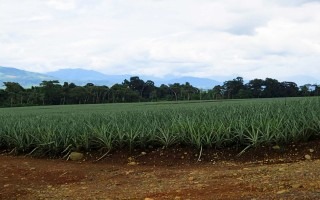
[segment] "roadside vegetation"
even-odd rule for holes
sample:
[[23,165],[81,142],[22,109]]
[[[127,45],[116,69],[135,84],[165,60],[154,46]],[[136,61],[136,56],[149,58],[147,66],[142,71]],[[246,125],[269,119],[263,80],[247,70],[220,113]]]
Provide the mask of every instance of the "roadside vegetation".
[[308,97],[306,98],[285,98],[217,101],[197,101],[146,103],[133,103],[86,105],[45,106],[12,108],[0,108],[0,147],[16,153],[63,156],[74,150],[83,151],[101,150],[106,152],[117,149],[128,149],[154,147],[169,147],[175,145],[192,147],[197,149],[208,148],[219,148],[237,146],[241,149],[263,145],[283,144],[293,142],[306,141],[320,137],[320,97]]

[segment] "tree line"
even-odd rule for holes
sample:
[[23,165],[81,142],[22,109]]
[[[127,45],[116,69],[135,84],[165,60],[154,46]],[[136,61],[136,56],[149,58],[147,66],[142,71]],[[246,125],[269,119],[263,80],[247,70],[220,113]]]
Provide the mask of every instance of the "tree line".
[[188,81],[184,84],[176,83],[165,85],[155,86],[154,82],[150,80],[145,81],[136,76],[132,76],[129,80],[125,79],[121,84],[115,84],[111,87],[105,86],[99,86],[89,83],[83,86],[79,86],[72,83],[65,82],[61,85],[58,80],[48,81],[43,81],[37,86],[33,86],[30,88],[23,88],[19,83],[13,82],[4,82],[5,89],[0,89],[0,107],[24,106],[37,105],[54,105],[77,104],[91,104],[108,103],[131,102],[170,101],[193,100],[237,99],[252,98],[294,97],[303,96],[319,96],[320,92],[320,85],[314,84],[306,84],[299,87],[295,82],[279,82],[278,80],[270,78],[262,79],[254,79],[244,84],[243,77],[237,77],[231,80],[226,81],[221,85],[217,85],[208,90],[204,90],[194,87]]

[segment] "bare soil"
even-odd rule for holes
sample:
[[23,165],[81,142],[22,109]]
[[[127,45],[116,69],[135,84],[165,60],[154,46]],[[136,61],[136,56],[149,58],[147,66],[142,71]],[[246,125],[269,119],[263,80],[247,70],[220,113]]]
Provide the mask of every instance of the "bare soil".
[[35,158],[24,156],[13,156],[4,151],[0,154],[0,199],[137,199],[146,200],[155,199],[257,199],[320,199],[320,140],[306,143],[293,144],[285,146],[273,146],[250,149],[238,157],[237,154],[242,150],[237,148],[219,150],[203,149],[199,160],[199,151],[182,147],[173,147],[169,149],[155,148],[137,149],[130,152],[125,150],[112,152],[102,160],[95,162],[104,152],[86,153],[84,159],[77,161],[73,161],[60,158],[53,159]]

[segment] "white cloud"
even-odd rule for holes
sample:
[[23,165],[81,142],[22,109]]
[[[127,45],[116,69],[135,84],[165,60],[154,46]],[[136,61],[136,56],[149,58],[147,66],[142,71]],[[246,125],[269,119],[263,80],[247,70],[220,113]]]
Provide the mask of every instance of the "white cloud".
[[68,10],[72,10],[76,8],[76,5],[75,0],[48,0],[47,3],[47,4],[49,7],[53,7],[54,9],[68,11]]
[[281,78],[298,75],[320,76],[318,65],[320,61],[320,2],[303,0],[244,0],[240,2],[236,0],[137,0],[133,1],[119,0],[94,0],[90,1],[80,0],[35,0],[21,1],[17,0],[5,1],[0,1],[0,65],[9,66],[40,72],[52,71],[61,68],[84,68],[97,70],[110,74],[135,74],[161,76],[169,75],[182,75],[207,77],[237,75],[247,78],[263,77]]

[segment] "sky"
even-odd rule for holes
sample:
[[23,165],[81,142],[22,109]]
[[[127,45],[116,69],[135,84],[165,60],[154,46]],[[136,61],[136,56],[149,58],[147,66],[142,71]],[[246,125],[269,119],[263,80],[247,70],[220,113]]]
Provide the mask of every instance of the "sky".
[[272,77],[280,80],[295,76],[309,76],[320,80],[320,0],[167,0],[22,0],[0,0],[0,65],[42,73],[65,68],[80,68],[94,70],[108,74],[130,74],[160,77],[171,76],[190,76],[212,78],[218,76],[241,76],[247,79]]

